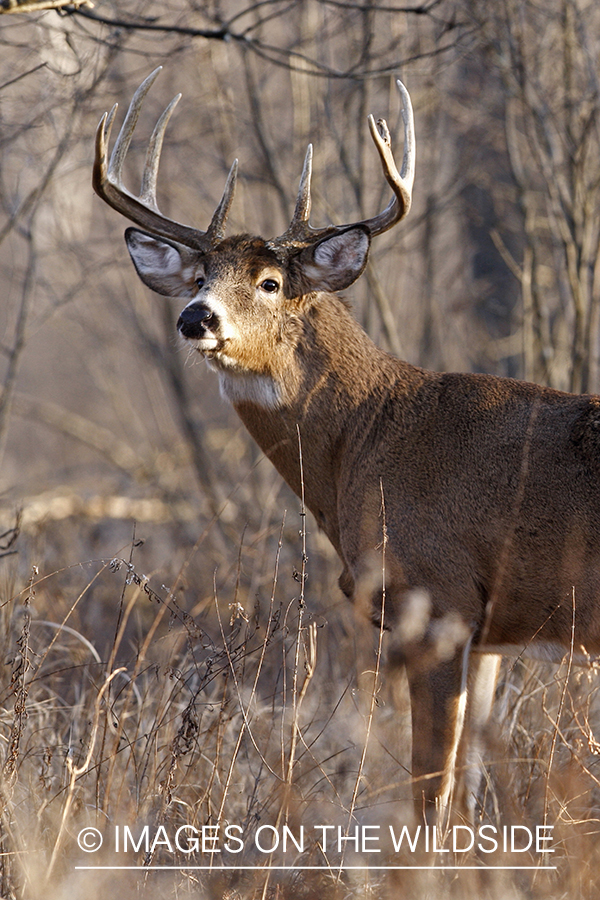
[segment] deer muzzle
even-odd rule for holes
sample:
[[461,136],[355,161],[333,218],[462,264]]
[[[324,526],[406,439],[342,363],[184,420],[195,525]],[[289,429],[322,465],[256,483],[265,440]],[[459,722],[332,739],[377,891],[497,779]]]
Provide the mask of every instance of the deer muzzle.
[[214,334],[214,329],[216,325],[216,318],[212,310],[205,304],[200,302],[193,303],[184,308],[179,317],[177,324],[177,328],[183,337],[193,340],[200,340],[207,336],[208,330]]

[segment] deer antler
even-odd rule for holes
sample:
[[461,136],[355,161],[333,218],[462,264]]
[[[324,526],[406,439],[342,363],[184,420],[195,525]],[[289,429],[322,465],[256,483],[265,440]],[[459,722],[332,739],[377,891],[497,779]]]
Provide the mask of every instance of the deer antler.
[[116,103],[109,113],[104,114],[97,129],[93,173],[93,186],[96,193],[112,207],[139,226],[157,236],[173,240],[191,248],[201,250],[209,249],[222,240],[227,217],[234,195],[237,171],[237,159],[233,164],[228,176],[223,195],[206,232],[179,223],[164,216],[159,210],[156,199],[156,180],[165,130],[173,110],[182,95],[177,95],[166,108],[156,124],[148,145],[140,194],[137,198],[125,188],[122,182],[122,169],[144,99],[163,67],[158,67],[140,85],[133,97],[108,163],[108,147],[110,134],[117,108]]
[[409,93],[400,80],[395,80],[403,104],[402,113],[404,124],[404,150],[402,168],[399,174],[392,154],[390,133],[385,119],[380,119],[376,122],[371,114],[368,119],[370,131],[381,160],[385,177],[394,192],[394,196],[388,206],[379,214],[371,218],[341,226],[330,225],[319,229],[312,228],[309,223],[311,205],[310,186],[312,167],[312,145],[308,146],[303,168],[294,214],[288,229],[279,237],[268,242],[272,249],[285,252],[314,244],[324,238],[357,226],[365,226],[373,237],[389,229],[407,215],[411,204],[415,165],[414,117]]

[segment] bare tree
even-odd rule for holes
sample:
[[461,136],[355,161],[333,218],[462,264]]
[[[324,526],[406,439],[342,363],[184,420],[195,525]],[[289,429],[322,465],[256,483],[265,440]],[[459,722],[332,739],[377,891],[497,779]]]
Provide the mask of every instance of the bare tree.
[[596,65],[599,49],[600,16],[596,5],[585,0],[555,0],[541,5],[525,0],[505,0],[497,4],[469,4],[477,23],[482,52],[501,77],[504,87],[503,109],[508,160],[516,188],[516,201],[522,221],[521,250],[516,256],[499,230],[493,234],[499,251],[519,281],[521,289],[521,333],[524,377],[577,392],[599,389],[600,267],[600,223],[596,214],[600,200],[600,87]]

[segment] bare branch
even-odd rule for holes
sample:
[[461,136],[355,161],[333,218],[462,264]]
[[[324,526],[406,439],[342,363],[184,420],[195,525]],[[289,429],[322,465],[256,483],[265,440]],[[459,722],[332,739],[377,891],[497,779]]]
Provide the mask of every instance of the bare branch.
[[53,9],[68,9],[73,8],[77,9],[83,6],[91,8],[94,6],[91,0],[0,0],[0,14],[7,13],[19,13],[23,14]]

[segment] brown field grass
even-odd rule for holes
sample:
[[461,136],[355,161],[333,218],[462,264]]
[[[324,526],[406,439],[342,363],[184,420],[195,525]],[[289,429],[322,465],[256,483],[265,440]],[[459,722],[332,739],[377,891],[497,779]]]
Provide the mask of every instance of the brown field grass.
[[[172,524],[136,525],[71,516],[26,527],[13,546],[19,553],[3,558],[2,639],[2,897],[97,897],[114,888],[127,896],[260,898],[480,896],[494,898],[597,896],[599,791],[596,734],[600,734],[596,670],[548,666],[523,660],[505,663],[488,742],[485,789],[478,826],[552,826],[551,852],[439,852],[393,846],[389,830],[415,829],[409,796],[410,719],[404,681],[387,670],[376,632],[358,620],[332,584],[337,569],[315,535],[305,535],[290,514],[254,533],[245,532],[227,560],[209,532],[182,552],[180,531]],[[114,557],[94,558],[73,555],[128,532],[133,536]],[[86,853],[77,844],[84,828],[96,828],[103,838],[102,850]],[[160,568],[154,554],[158,547],[166,554]]]

